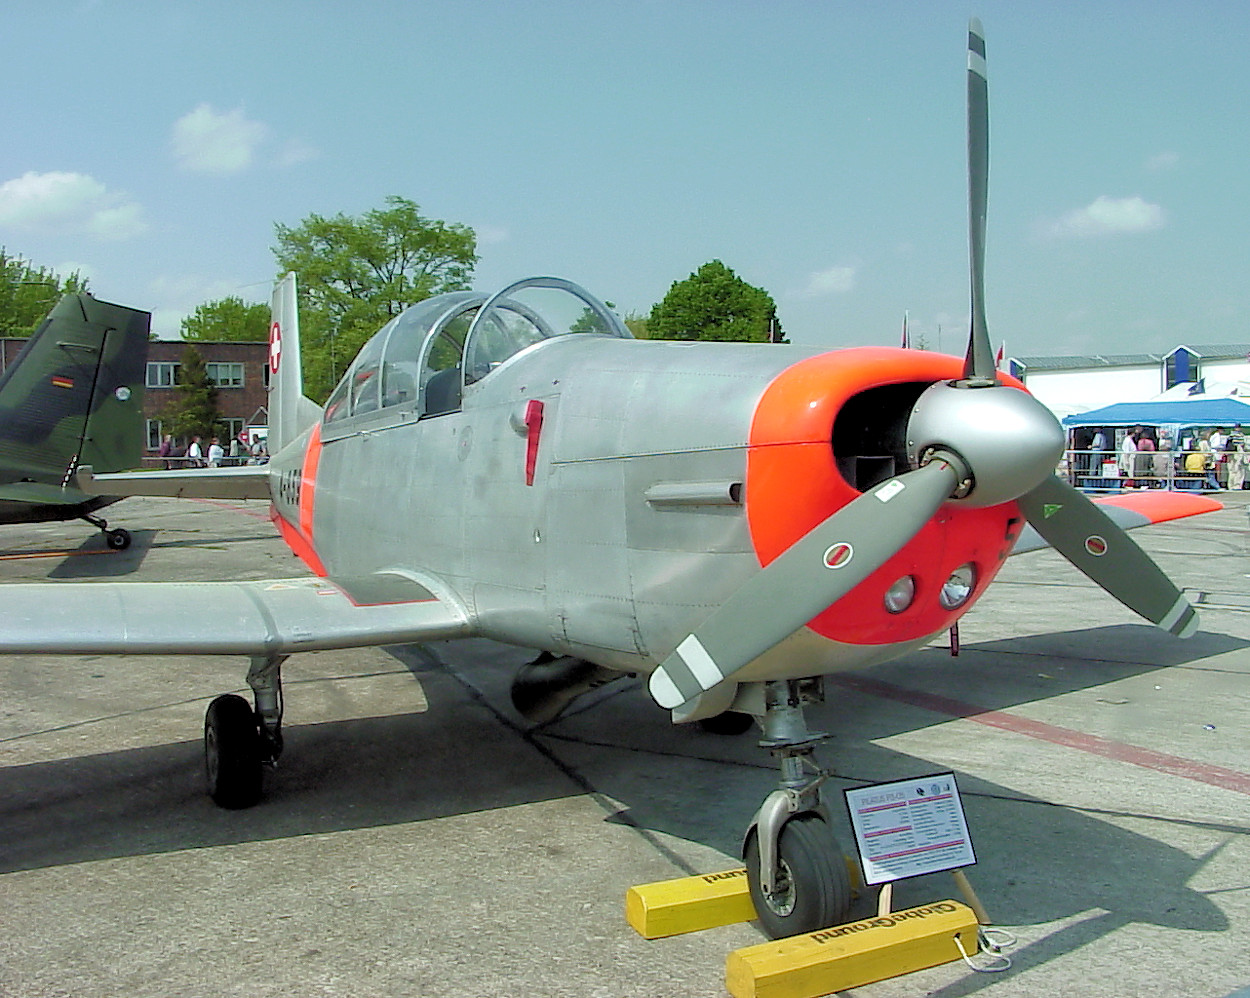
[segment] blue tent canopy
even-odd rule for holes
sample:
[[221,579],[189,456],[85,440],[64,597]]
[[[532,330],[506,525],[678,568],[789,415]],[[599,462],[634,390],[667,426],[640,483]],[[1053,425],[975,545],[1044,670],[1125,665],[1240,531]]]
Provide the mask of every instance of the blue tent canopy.
[[1086,412],[1063,417],[1062,422],[1066,428],[1091,426],[1108,427],[1118,426],[1231,427],[1237,424],[1250,427],[1250,404],[1232,397],[1119,403]]

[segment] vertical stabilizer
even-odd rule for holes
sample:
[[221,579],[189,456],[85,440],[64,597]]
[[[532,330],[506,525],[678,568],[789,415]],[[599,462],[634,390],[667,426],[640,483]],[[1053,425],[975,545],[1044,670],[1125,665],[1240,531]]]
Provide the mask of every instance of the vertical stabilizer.
[[320,409],[303,395],[301,358],[295,273],[291,272],[284,276],[275,286],[272,299],[269,345],[269,430],[268,447],[270,454],[276,454],[294,440],[320,417]]
[[61,299],[0,378],[0,476],[6,480],[65,485],[78,464],[89,464],[104,472],[139,467],[144,443],[143,395],[151,314],[146,312],[105,302],[85,293],[66,295]]

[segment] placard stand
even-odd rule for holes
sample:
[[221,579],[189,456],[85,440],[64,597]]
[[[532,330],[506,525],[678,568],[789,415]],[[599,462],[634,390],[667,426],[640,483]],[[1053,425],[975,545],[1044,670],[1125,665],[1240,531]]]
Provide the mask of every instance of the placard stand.
[[[956,885],[964,899],[975,915],[979,924],[983,926],[991,925],[991,922],[987,912],[962,869],[956,869],[951,872]],[[878,917],[882,917],[892,912],[892,898],[894,881],[887,881],[882,886],[878,896],[878,904],[877,911]]]
[[866,885],[882,884],[878,899],[878,916],[891,912],[894,881],[950,870],[957,886],[981,925],[989,924],[988,916],[962,869],[976,862],[953,772],[940,774],[849,789],[844,792]]

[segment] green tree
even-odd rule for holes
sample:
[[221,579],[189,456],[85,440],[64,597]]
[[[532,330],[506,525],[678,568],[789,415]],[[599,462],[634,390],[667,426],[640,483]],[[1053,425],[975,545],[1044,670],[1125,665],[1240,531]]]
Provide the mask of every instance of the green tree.
[[20,257],[10,255],[4,248],[0,246],[0,335],[11,337],[28,337],[35,331],[39,324],[63,294],[88,291],[87,281],[76,271],[63,278],[48,268],[36,266]]
[[217,405],[217,387],[208,376],[202,354],[192,345],[188,345],[182,355],[177,384],[173,388],[171,397],[162,414],[166,432],[172,433],[176,437],[190,437],[197,434],[206,440],[218,431],[219,411]]
[[743,281],[718,259],[705,264],[683,281],[674,283],[663,300],[655,305],[646,324],[647,335],[653,339],[759,342],[787,342],[776,316],[775,302],[768,293]]
[[193,314],[183,318],[181,325],[181,338],[190,341],[267,341],[270,318],[270,307],[265,304],[244,302],[241,298],[233,296],[199,305]]
[[648,317],[632,311],[625,315],[623,322],[636,339],[650,339],[649,322]]
[[277,244],[273,249],[281,271],[297,272],[301,299],[301,339],[306,391],[313,399],[324,400],[362,344],[385,323],[411,305],[442,292],[465,289],[477,261],[475,232],[467,226],[425,218],[414,201],[394,195],[386,197],[386,208],[368,211],[359,217],[310,215],[294,228],[275,223]]

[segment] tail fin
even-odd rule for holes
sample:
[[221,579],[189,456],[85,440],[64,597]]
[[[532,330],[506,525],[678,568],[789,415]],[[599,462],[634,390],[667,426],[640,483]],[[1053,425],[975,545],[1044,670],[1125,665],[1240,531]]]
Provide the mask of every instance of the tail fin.
[[0,377],[0,464],[7,479],[66,484],[77,464],[90,464],[102,471],[116,471],[140,465],[144,441],[143,396],[151,313],[101,301],[86,293],[65,295],[54,307],[20,353]]
[[295,273],[284,276],[275,286],[272,299],[269,350],[269,430],[268,447],[270,454],[276,454],[320,418],[321,409],[303,395],[301,357]]

